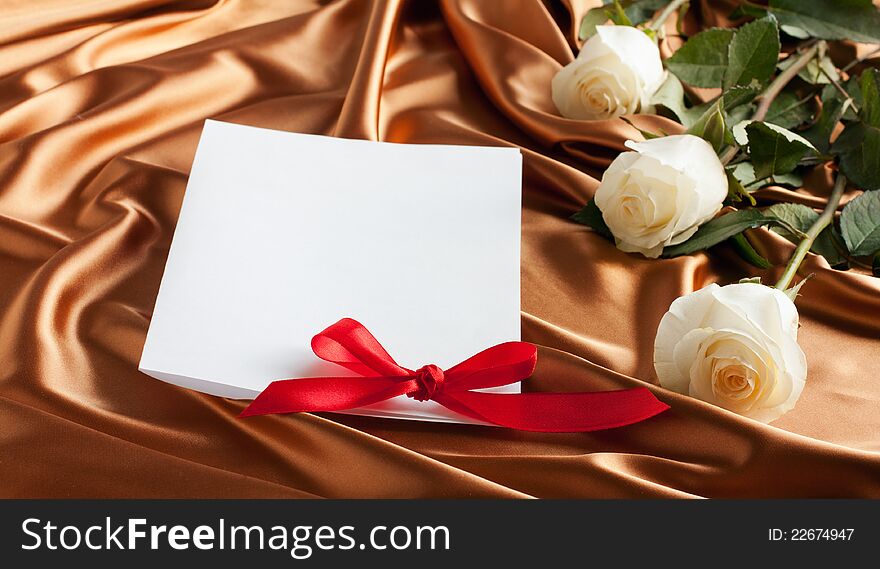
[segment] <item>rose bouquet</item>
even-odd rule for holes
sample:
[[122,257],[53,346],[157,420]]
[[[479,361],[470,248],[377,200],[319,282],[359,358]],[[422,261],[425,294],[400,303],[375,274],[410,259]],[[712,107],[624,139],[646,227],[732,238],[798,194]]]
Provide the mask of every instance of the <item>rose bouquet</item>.
[[[870,0],[770,0],[766,5],[745,1],[729,16],[730,26],[700,30],[686,38],[681,25],[689,9],[688,1],[615,0],[587,12],[581,23],[580,38],[585,41],[577,57],[554,77],[551,87],[553,100],[563,117],[582,120],[626,120],[634,113],[660,113],[681,125],[678,133],[640,131],[643,141],[626,140],[627,150],[611,161],[592,199],[572,218],[611,239],[620,250],[653,258],[672,258],[727,245],[755,267],[771,270],[772,264],[755,249],[753,232],[771,230],[797,245],[772,287],[753,277],[725,286],[712,285],[675,300],[659,324],[654,349],[654,365],[661,385],[767,423],[793,408],[804,387],[807,374],[805,355],[797,343],[798,315],[794,302],[806,278],[793,282],[807,254],[822,256],[832,268],[880,274],[880,137],[880,73],[871,60],[880,50],[860,46],[880,43],[880,13]],[[797,203],[764,203],[755,192],[771,186],[800,189],[803,177],[818,168],[834,176],[833,188],[822,211]],[[668,42],[671,17],[677,14],[678,49],[663,62],[658,43]],[[847,187],[859,194],[840,206]]]

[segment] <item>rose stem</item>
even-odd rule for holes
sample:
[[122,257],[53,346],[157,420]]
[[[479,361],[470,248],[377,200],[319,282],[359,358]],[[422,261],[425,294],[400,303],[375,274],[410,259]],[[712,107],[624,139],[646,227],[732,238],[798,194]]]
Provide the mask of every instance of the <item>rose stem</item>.
[[663,10],[651,23],[648,27],[651,30],[658,33],[664,25],[669,16],[689,0],[672,0]]
[[[787,85],[816,55],[820,49],[824,49],[824,41],[813,42],[808,49],[798,55],[794,63],[775,78],[759,98],[759,104],[751,119],[755,121],[764,120],[772,103]],[[735,144],[727,148],[719,157],[722,164],[727,165],[736,155],[739,149]]]
[[739,147],[735,145],[731,145],[718,157],[722,164],[726,166],[736,155],[739,150]]
[[866,54],[860,57],[856,57],[840,70],[844,72],[847,72],[854,66],[866,60],[871,58],[879,53],[880,53],[880,46]]
[[838,207],[847,182],[846,178],[842,173],[838,173],[834,186],[825,209],[805,233],[805,237],[801,240],[787,264],[780,280],[776,283],[775,288],[784,291],[789,287],[793,278],[819,234],[831,223]]
[[824,50],[825,41],[819,41],[812,44],[807,50],[796,56],[797,57],[793,64],[778,75],[762,94],[758,107],[751,119],[758,121],[764,120],[769,110],[771,104],[788,83],[814,58],[822,47]]

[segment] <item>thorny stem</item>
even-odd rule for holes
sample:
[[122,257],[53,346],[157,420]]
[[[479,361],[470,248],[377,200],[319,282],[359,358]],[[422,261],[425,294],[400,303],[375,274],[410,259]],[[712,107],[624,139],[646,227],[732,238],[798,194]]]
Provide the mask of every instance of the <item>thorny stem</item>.
[[806,50],[797,56],[793,64],[780,73],[762,94],[758,107],[752,118],[754,120],[759,121],[763,120],[766,116],[771,104],[788,83],[816,56],[820,49],[825,49],[825,41],[819,41],[814,43]]
[[844,72],[848,72],[851,68],[860,63],[866,60],[871,58],[879,53],[880,53],[880,47],[879,47],[866,54],[860,57],[856,57],[840,70]]
[[830,76],[824,69],[820,67],[821,72],[844,98],[849,104],[854,112],[859,112],[858,106],[847,91],[843,87],[835,78]]
[[655,32],[660,32],[664,25],[666,20],[677,10],[689,0],[674,0],[669,3],[651,23],[648,27],[651,30]]
[[736,155],[739,149],[739,147],[735,145],[728,147],[719,157],[721,164],[726,166]]
[[[809,45],[808,49],[797,55],[793,64],[777,76],[761,95],[757,109],[751,118],[755,121],[764,120],[772,103],[790,81],[818,54],[820,49],[824,50],[826,46],[825,41],[816,41]],[[727,148],[719,157],[722,164],[727,165],[737,154],[739,147],[734,145]]]
[[818,235],[833,221],[835,213],[838,207],[847,182],[846,178],[842,173],[838,173],[833,189],[825,209],[807,231],[804,237],[798,245],[788,262],[783,273],[774,288],[785,291],[788,287]]

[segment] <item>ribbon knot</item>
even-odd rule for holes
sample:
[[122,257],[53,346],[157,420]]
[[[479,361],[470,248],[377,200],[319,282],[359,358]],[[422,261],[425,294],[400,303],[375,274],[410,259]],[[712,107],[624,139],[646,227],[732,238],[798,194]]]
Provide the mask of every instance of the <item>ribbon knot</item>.
[[407,396],[416,400],[421,401],[431,400],[442,390],[445,380],[445,375],[442,369],[433,364],[428,364],[416,370],[414,378],[418,385],[418,389],[407,393]]
[[345,318],[316,335],[311,342],[316,356],[358,373],[361,377],[319,377],[279,380],[273,382],[241,413],[241,417],[276,413],[342,411],[362,407],[404,395],[420,401],[431,401],[464,416],[481,422],[521,430],[543,432],[584,432],[623,426],[642,421],[669,408],[644,387],[611,391],[568,393],[491,393],[482,390],[516,383],[531,376],[537,363],[537,347],[526,342],[507,342],[493,346],[444,371],[435,365],[427,365],[415,371],[399,366],[369,331],[357,321]]

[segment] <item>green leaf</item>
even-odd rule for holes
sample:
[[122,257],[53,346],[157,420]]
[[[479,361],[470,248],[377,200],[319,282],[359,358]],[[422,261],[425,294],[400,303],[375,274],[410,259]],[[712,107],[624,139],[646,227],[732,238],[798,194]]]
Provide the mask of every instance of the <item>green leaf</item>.
[[813,125],[807,130],[802,132],[803,136],[813,144],[821,153],[826,154],[830,151],[831,146],[830,137],[836,126],[841,119],[846,109],[845,102],[841,100],[839,94],[834,86],[830,85],[823,89],[821,97],[822,107]]
[[778,174],[771,176],[770,181],[772,184],[791,187],[795,188],[799,188],[803,186],[803,178],[795,171],[783,174]]
[[600,210],[592,198],[580,211],[571,216],[571,219],[583,225],[590,227],[598,233],[608,238],[613,238],[611,231],[605,223]]
[[581,20],[579,31],[579,38],[581,41],[591,38],[596,32],[596,26],[604,24],[609,19],[604,7],[596,7],[588,11]]
[[[728,200],[732,203],[737,203],[745,201],[749,201],[752,206],[756,205],[755,199],[748,191],[740,179],[736,175],[737,167],[731,169],[727,169],[726,172],[728,180]],[[751,170],[751,165],[745,162],[740,164],[746,164]]]
[[743,161],[745,162],[740,162],[733,166],[732,171],[733,176],[736,177],[743,186],[747,187],[756,181],[753,166],[749,161]]
[[850,181],[865,190],[880,190],[880,129],[868,125],[862,122],[858,122],[847,125],[832,147],[832,152],[840,156],[840,168]]
[[880,127],[880,72],[873,68],[868,68],[862,74],[859,79],[860,90],[862,99],[859,114],[859,118],[865,123],[874,127]]
[[613,23],[617,25],[633,26],[632,22],[629,18],[618,0],[614,0],[606,9],[606,13]]
[[778,185],[799,188],[803,186],[803,178],[796,172],[792,172],[785,174],[778,174],[768,177],[759,179],[755,177],[754,168],[751,162],[745,161],[735,165],[732,172],[749,193],[753,192],[762,187],[769,185]]
[[754,125],[760,125],[769,129],[780,135],[789,142],[797,142],[805,146],[814,152],[816,150],[811,143],[800,135],[773,123],[767,122],[755,121],[750,119],[741,122],[734,126],[732,130],[735,139],[740,145],[745,145],[748,134],[748,127]]
[[692,237],[683,243],[665,248],[663,252],[663,257],[672,257],[689,254],[706,249],[730,238],[748,229],[768,224],[774,222],[773,218],[766,217],[761,211],[751,209],[733,211],[713,219],[702,225]]
[[803,101],[796,95],[787,91],[783,91],[773,100],[768,110],[766,121],[780,126],[787,129],[792,129],[808,121],[813,116],[810,110],[807,106],[808,101]]
[[[748,142],[749,153],[755,172],[756,179],[761,179],[774,175],[785,174],[794,170],[801,158],[811,151],[815,151],[814,147],[806,139],[779,126],[758,121],[752,121],[745,126]],[[734,129],[734,137],[738,135],[738,125]]]
[[666,61],[667,68],[684,82],[697,87],[720,87],[728,64],[728,51],[729,45],[735,34],[734,30],[722,28],[712,28],[699,33],[693,36]]
[[799,27],[787,25],[780,25],[780,31],[785,33],[788,35],[797,39],[807,39],[810,37],[809,33]]
[[[799,71],[798,76],[806,82],[813,85],[820,84],[830,84],[832,79],[836,81],[839,80],[839,74],[834,64],[827,55],[823,54],[819,57],[816,57],[810,60],[805,67]],[[791,55],[781,61],[777,67],[781,72],[793,65],[798,57]]]
[[651,132],[643,129],[634,124],[629,118],[625,116],[618,117],[619,118],[638,131],[642,136],[645,140],[649,140],[657,138],[661,138],[664,136],[668,136],[662,130],[658,133]]
[[[745,233],[739,233],[730,239],[731,244],[738,255],[752,265],[762,269],[767,269],[772,266],[770,262],[756,251],[745,235]],[[760,278],[758,283],[760,285]]]
[[[679,118],[679,122],[687,128],[691,128],[702,117],[718,102],[719,97],[708,102],[688,108],[683,105],[684,92],[680,82],[674,75],[668,74],[667,83],[674,83],[677,87],[664,83],[658,91],[668,89],[670,90],[662,96],[671,102],[679,101],[679,109],[666,106],[666,102],[658,101],[654,103],[665,106]],[[724,92],[721,98],[725,112],[731,113],[731,117],[743,114],[751,114],[750,105],[745,104],[752,101],[761,91],[761,85],[756,81],[746,86],[734,86]],[[725,120],[729,124],[733,124],[729,121]],[[660,95],[655,94],[655,98]]]
[[819,235],[814,242],[811,251],[824,257],[832,267],[838,270],[847,270],[849,267],[848,260],[844,255],[845,247],[842,236],[837,228],[832,224],[825,228]]
[[[811,208],[802,204],[786,203],[779,203],[764,209],[764,214],[779,220],[803,233],[807,231],[819,217],[819,214]],[[799,242],[800,238],[784,226],[777,226],[772,228],[773,231],[794,242]]]
[[840,156],[840,166],[845,175],[855,184],[866,190],[880,190],[880,73],[869,67],[859,79],[861,101],[858,116],[859,122],[848,124],[832,147],[832,151]]
[[[815,223],[820,214],[805,205],[789,203],[779,203],[763,210],[765,215],[778,219],[804,233]],[[823,256],[831,266],[839,266],[846,263],[846,259],[840,253],[834,245],[834,226],[829,226],[822,231],[812,245],[811,252]],[[782,226],[773,226],[772,230],[793,243],[799,243],[801,238]]]
[[685,106],[684,91],[680,81],[674,74],[668,74],[665,80],[653,95],[650,100],[651,105],[661,106],[673,113],[680,123],[688,128],[695,120],[694,113]]
[[737,6],[729,15],[729,19],[734,20],[745,18],[763,18],[767,13],[767,9],[763,6],[750,2],[746,0]]
[[754,104],[748,104],[746,105],[742,105],[731,110],[728,114],[728,124],[736,124],[745,120],[746,120],[754,114],[755,106]]
[[827,84],[840,80],[840,75],[834,63],[827,55],[823,54],[822,56],[811,61],[798,75],[811,84]]
[[[843,85],[844,89],[850,97],[851,101],[846,110],[841,120],[848,121],[857,120],[858,118],[855,109],[860,109],[863,103],[861,89],[859,82],[859,77],[852,75]],[[834,88],[837,93],[839,93],[833,85],[830,88]]]
[[793,26],[802,29],[812,37],[831,40],[847,39],[858,42],[871,43],[880,43],[880,13],[870,0],[769,0],[769,12],[774,14],[782,25]]
[[712,106],[708,108],[704,114],[687,130],[687,134],[691,134],[702,138],[710,143],[717,152],[725,145],[726,125],[723,110],[723,99],[718,99]]
[[750,102],[761,92],[761,85],[758,81],[754,81],[747,85],[739,85],[731,87],[725,91],[723,96],[724,104],[724,110],[728,112],[735,108]]
[[880,192],[866,192],[848,203],[843,209],[840,221],[842,234],[849,251],[855,256],[871,255],[880,250]]
[[656,11],[665,6],[669,0],[604,0],[604,5],[590,9],[583,17],[579,28],[579,39],[583,41],[595,34],[595,26],[605,24],[610,18],[616,25],[637,25],[646,21],[652,17]]
[[670,0],[624,0],[620,2],[626,15],[633,25],[637,25],[646,21],[653,17],[656,11],[666,6]]
[[[832,267],[838,270],[849,270],[849,262],[846,255],[847,249],[842,235],[836,224],[833,222],[823,230],[814,241],[810,251],[824,257]],[[817,219],[818,213],[814,212]],[[798,241],[789,239],[796,243]]]
[[724,74],[723,87],[728,88],[735,85],[748,85],[754,80],[764,83],[770,78],[776,67],[780,47],[779,32],[775,18],[769,16],[744,25],[738,30],[730,43],[728,50],[728,66]]

